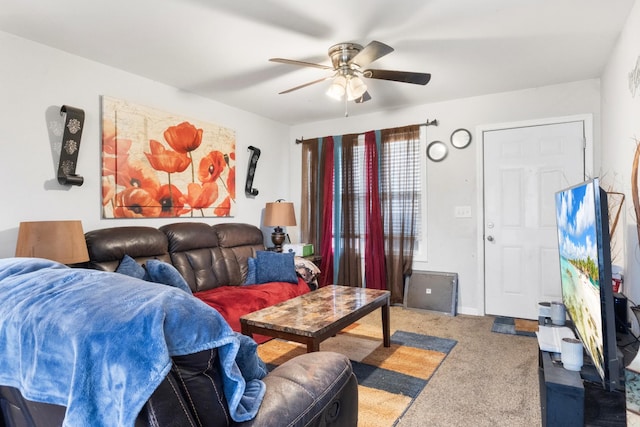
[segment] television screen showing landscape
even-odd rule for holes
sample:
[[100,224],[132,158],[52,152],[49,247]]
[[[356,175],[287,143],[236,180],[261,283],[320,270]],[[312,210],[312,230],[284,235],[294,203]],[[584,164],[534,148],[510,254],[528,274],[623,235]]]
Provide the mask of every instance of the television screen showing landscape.
[[596,192],[600,189],[591,181],[582,185],[556,193],[556,205],[563,302],[587,351],[590,355],[602,378],[604,378],[603,333],[601,309],[599,269],[596,212]]

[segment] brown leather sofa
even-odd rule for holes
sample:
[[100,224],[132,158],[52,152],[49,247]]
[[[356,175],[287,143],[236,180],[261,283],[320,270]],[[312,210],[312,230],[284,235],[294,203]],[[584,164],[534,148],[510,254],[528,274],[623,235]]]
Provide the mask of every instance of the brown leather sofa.
[[221,286],[242,286],[248,270],[247,259],[253,256],[256,250],[264,250],[263,235],[259,228],[245,223],[227,223],[212,225],[196,222],[184,222],[165,225],[159,228],[140,226],[115,227],[90,231],[85,234],[90,260],[87,267],[107,271],[115,271],[125,254],[142,263],[150,259],[156,259],[173,264],[185,279],[194,293]]
[[[256,251],[265,250],[263,234],[259,228],[245,223],[227,223],[212,225],[196,222],[184,222],[165,225],[158,229],[151,227],[116,227],[91,231],[85,234],[90,260],[87,267],[107,271],[115,271],[126,254],[142,264],[150,259],[157,259],[172,264],[186,281],[195,296],[218,311],[235,331],[240,332],[240,316],[267,307],[310,291],[310,287],[299,277],[297,286],[292,284],[269,283],[253,286],[242,286],[247,276],[248,268],[247,259],[254,256]],[[263,342],[267,337],[255,336],[256,341]]]
[[[358,403],[357,381],[347,358],[337,353],[319,352],[298,356],[271,371],[263,380],[266,386],[266,393],[256,417],[251,421],[236,423],[229,419],[226,400],[213,398],[222,389],[216,350],[212,349],[197,353],[174,358],[171,371],[146,403],[136,422],[136,426],[249,426],[272,427],[295,426],[356,426],[358,417],[357,411]],[[194,293],[223,286],[237,286],[242,284],[247,273],[247,259],[257,250],[264,249],[262,233],[258,228],[247,224],[219,224],[212,226],[201,223],[175,223],[157,229],[150,227],[118,227],[88,232],[86,238],[90,256],[89,267],[113,272],[124,255],[128,255],[140,262],[153,258],[172,263],[183,276]],[[65,407],[24,400],[17,389],[0,385],[0,406],[3,416],[0,420],[0,427],[27,426],[62,426]]]

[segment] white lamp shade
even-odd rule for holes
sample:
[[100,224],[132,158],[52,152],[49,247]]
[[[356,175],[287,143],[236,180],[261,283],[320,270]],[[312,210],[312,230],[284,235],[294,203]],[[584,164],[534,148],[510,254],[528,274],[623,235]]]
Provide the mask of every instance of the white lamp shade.
[[339,100],[344,96],[346,88],[346,80],[344,76],[340,75],[334,78],[326,93],[330,97],[334,99]]
[[359,98],[367,91],[367,87],[364,82],[358,76],[353,76],[349,79],[347,88],[348,98],[351,101]]

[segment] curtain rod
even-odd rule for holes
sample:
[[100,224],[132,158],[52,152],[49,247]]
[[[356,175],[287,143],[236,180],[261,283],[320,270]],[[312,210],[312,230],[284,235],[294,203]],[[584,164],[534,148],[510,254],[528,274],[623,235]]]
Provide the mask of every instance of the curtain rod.
[[[421,126],[438,126],[439,124],[437,119],[430,120],[428,119],[423,123],[419,123],[416,125]],[[304,141],[304,137],[299,138],[301,139],[296,139],[295,142],[296,144],[300,144]],[[311,138],[314,139],[318,139],[316,138]]]

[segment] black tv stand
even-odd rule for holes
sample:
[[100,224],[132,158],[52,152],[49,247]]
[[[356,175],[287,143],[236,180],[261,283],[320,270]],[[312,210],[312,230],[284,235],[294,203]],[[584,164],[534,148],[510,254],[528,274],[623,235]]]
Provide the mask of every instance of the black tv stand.
[[542,426],[574,426],[578,427],[587,426],[626,426],[626,405],[624,388],[614,391],[606,391],[601,383],[589,381],[593,376],[589,369],[594,369],[587,364],[583,370],[585,379],[580,372],[565,370],[557,354],[539,350],[539,376]]
[[610,391],[606,391],[600,383],[595,383],[584,380],[585,395],[584,408],[585,426],[626,426],[626,402],[624,390]]

